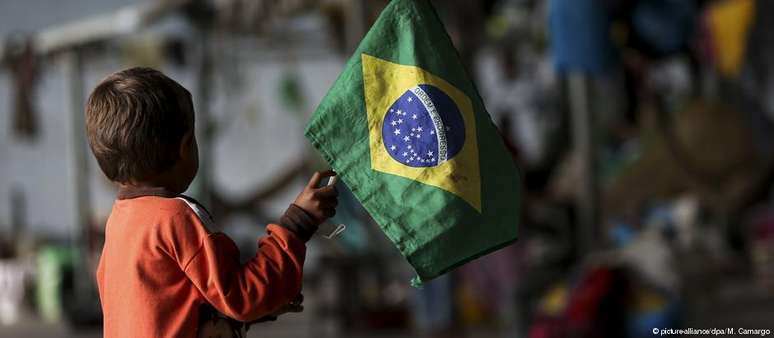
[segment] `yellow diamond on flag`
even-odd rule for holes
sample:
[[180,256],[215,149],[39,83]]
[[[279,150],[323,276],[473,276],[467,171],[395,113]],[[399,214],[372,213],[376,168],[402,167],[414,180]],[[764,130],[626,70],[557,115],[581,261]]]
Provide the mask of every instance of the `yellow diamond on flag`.
[[395,175],[445,190],[459,197],[481,213],[481,186],[478,149],[474,111],[470,98],[445,80],[418,67],[394,63],[362,53],[361,58],[368,126],[371,166],[373,170]]

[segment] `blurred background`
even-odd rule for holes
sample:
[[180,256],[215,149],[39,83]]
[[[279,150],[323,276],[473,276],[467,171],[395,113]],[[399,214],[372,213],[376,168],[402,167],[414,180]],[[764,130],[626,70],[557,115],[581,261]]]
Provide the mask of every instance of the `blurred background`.
[[[516,244],[472,262],[418,289],[409,286],[412,270],[344,186],[335,222],[349,226],[340,238],[311,240],[305,280],[305,313],[285,315],[276,322],[252,326],[250,337],[651,337],[653,328],[774,328],[774,151],[774,2],[765,0],[441,0],[433,1],[520,170],[523,183],[521,238]],[[101,337],[99,302],[93,276],[103,242],[103,228],[117,190],[103,176],[86,146],[83,128],[83,100],[102,77],[120,69],[140,65],[158,68],[191,90],[196,108],[201,170],[189,193],[209,207],[219,227],[239,244],[244,260],[253,255],[265,224],[278,218],[313,171],[327,167],[302,135],[303,126],[387,1],[381,0],[65,0],[1,0],[0,5],[0,337]]]

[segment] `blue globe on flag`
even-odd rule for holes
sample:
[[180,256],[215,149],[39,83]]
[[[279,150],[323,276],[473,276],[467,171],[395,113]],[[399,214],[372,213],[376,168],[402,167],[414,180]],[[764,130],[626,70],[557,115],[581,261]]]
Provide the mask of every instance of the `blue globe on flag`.
[[405,165],[413,167],[433,167],[441,164],[457,155],[462,148],[465,140],[465,127],[463,119],[458,107],[449,96],[436,86],[422,84],[409,89],[394,102],[385,114],[382,131],[382,140],[387,151],[393,159]]

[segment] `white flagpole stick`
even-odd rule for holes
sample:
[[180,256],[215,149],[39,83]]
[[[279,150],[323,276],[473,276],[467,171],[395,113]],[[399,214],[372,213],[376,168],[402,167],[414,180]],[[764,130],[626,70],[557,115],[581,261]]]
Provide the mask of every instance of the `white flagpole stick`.
[[[337,225],[332,223],[328,221],[326,221],[320,225],[317,234],[327,239],[333,239],[337,237],[346,230],[346,225],[342,224]],[[331,176],[328,181],[327,186],[331,186],[336,184],[337,180],[337,176]]]

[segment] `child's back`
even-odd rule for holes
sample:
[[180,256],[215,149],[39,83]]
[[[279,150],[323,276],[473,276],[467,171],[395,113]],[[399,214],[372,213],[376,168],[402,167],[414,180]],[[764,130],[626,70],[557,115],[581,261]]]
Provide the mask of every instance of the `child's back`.
[[202,206],[179,193],[187,189],[198,169],[198,159],[193,127],[193,111],[187,91],[157,71],[146,69],[132,69],[111,75],[97,87],[90,97],[86,112],[89,143],[102,169],[108,177],[121,186],[105,229],[105,243],[97,272],[97,281],[103,312],[105,337],[195,337],[200,320],[200,307],[208,304],[230,318],[246,322],[274,313],[300,294],[306,242],[317,229],[317,225],[335,212],[336,192],[333,187],[316,188],[322,177],[333,173],[317,173],[278,222],[267,226],[267,235],[259,241],[259,250],[254,258],[242,266],[236,245],[224,234],[210,232],[212,220]]
[[300,293],[302,269],[305,250],[305,244],[281,226],[269,225],[269,236],[262,239],[257,257],[243,268],[238,260],[239,254],[233,242],[223,234],[210,234],[204,224],[183,198],[151,196],[142,192],[122,191],[114,205],[105,230],[105,245],[97,274],[97,278],[104,311],[104,333],[106,337],[174,337],[191,336],[198,324],[198,310],[201,304],[211,304],[236,320],[249,321],[270,313]]

